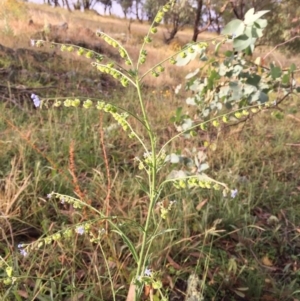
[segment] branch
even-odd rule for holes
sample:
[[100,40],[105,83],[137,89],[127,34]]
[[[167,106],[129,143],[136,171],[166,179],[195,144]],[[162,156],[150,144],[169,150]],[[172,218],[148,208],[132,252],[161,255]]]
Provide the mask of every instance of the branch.
[[279,47],[284,45],[290,42],[295,39],[300,38],[299,34],[298,36],[295,36],[286,41],[281,43],[277,45],[263,57],[263,61],[264,60],[274,51]]

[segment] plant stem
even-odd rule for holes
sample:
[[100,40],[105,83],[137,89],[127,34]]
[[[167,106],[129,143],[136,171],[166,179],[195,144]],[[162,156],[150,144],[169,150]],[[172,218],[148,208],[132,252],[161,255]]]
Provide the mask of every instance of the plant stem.
[[[149,176],[149,199],[150,203],[149,203],[147,215],[144,229],[143,234],[141,248],[139,255],[139,260],[136,275],[138,278],[144,270],[145,266],[146,259],[144,259],[150,222],[152,215],[151,213],[156,199],[156,175],[157,171],[156,152],[156,140],[155,135],[152,130],[150,125],[141,93],[141,87],[138,77],[136,80],[136,84],[140,105],[142,112],[143,119],[150,141],[151,147],[151,151],[152,163],[150,167]],[[137,296],[134,297],[137,298]]]

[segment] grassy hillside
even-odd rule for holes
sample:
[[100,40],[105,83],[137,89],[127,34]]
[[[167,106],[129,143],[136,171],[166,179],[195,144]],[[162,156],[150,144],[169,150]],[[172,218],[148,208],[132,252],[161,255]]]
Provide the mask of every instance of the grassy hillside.
[[[118,53],[93,34],[100,29],[123,43],[133,57],[137,55],[149,25],[90,13],[73,12],[41,5],[2,0],[0,28],[0,239],[0,300],[18,300],[64,301],[125,300],[136,268],[133,256],[125,242],[109,226],[108,222],[87,207],[78,210],[60,199],[47,197],[52,191],[74,197],[104,213],[119,226],[139,250],[142,239],[142,226],[147,218],[148,198],[141,183],[148,177],[139,170],[136,157],[142,158],[145,152],[137,142],[122,131],[111,115],[81,108],[51,107],[35,108],[30,97],[33,92],[42,98],[77,97],[108,101],[129,111],[138,110],[138,98],[133,88],[124,88],[110,77],[97,72],[88,59],[50,47],[34,48],[30,46],[30,38],[43,38],[65,43],[72,43],[92,49],[119,61]],[[239,191],[235,198],[224,198],[221,192],[207,189],[176,190],[170,185],[163,192],[164,207],[176,200],[166,219],[160,222],[160,206],[156,208],[150,230],[156,229],[149,266],[161,282],[163,291],[170,301],[180,300],[193,301],[187,298],[188,278],[194,273],[201,279],[196,284],[194,301],[203,300],[225,301],[256,300],[269,301],[300,300],[300,186],[299,177],[300,131],[299,100],[295,97],[282,106],[283,119],[277,119],[266,109],[249,122],[226,127],[221,131],[200,131],[193,140],[181,138],[171,143],[170,152],[180,149],[184,152],[193,147],[206,153],[209,166],[207,173],[213,178]],[[178,132],[170,120],[179,105],[186,111],[191,110],[185,103],[185,93],[178,95],[173,91],[187,73],[199,66],[196,61],[183,68],[170,65],[158,79],[150,76],[146,78],[143,92],[150,121],[157,133],[159,146]],[[191,30],[186,28],[171,45],[163,44],[163,28],[148,49],[149,55],[144,70],[168,56],[190,40]],[[61,235],[23,255],[17,245],[37,242],[56,233]],[[284,65],[297,60],[275,52],[272,58]],[[143,300],[163,300],[156,291],[149,293],[146,286]],[[131,124],[142,137],[144,128],[131,118]],[[78,225],[88,223],[89,228],[83,236]],[[199,37],[204,40],[214,38],[213,34],[205,33]],[[159,176],[164,179],[173,167],[168,167]],[[60,27],[65,21],[69,25],[66,31]],[[96,237],[100,238],[96,243],[90,240]]]

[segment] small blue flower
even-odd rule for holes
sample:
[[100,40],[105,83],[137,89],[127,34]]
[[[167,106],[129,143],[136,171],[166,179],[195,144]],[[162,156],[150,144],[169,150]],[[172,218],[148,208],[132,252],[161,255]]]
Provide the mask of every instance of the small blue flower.
[[83,235],[85,232],[85,230],[83,226],[78,226],[80,227],[77,227],[75,231],[77,231],[75,232],[81,235]]
[[238,190],[236,189],[232,190],[231,191],[231,198],[235,198],[237,196],[238,192]]
[[17,246],[19,250],[21,255],[25,257],[28,255],[28,252],[24,249],[23,248],[24,245],[22,244],[18,244],[18,246]]
[[33,101],[34,105],[36,108],[40,106],[41,102],[38,96],[34,94],[31,94],[31,98]]
[[146,277],[147,275],[149,278],[152,274],[152,273],[151,269],[147,268],[146,268],[144,273]]
[[29,254],[28,253],[25,249],[20,249],[20,254],[25,257]]

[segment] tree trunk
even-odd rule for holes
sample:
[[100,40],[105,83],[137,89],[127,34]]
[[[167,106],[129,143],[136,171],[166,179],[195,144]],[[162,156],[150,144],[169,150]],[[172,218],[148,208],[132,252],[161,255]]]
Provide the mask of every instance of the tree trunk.
[[70,8],[68,0],[62,0],[63,6],[67,5],[66,6],[69,12],[71,12],[71,8]]
[[141,23],[142,20],[140,19],[139,12],[139,6],[140,0],[136,0],[135,3],[136,17],[137,20]]
[[202,13],[203,4],[203,0],[197,0],[196,16],[195,17],[194,27],[192,41],[196,42],[199,34],[199,24],[201,19]]

